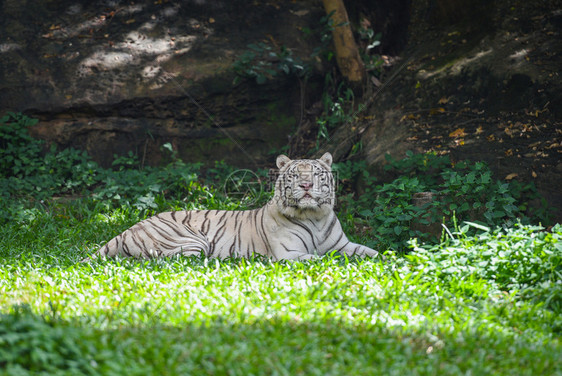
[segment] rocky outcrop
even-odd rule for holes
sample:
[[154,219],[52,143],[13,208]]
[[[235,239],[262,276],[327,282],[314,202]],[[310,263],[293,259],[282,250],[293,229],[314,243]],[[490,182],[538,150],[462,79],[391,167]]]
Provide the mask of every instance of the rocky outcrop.
[[275,48],[287,46],[295,56],[307,58],[316,44],[314,38],[305,38],[299,28],[318,22],[324,12],[316,2],[263,2],[194,0],[181,2],[155,1],[69,1],[7,0],[0,3],[0,112],[21,111],[41,120],[34,130],[35,135],[63,147],[72,146],[85,149],[99,162],[106,165],[118,154],[133,150],[151,163],[158,163],[161,144],[171,142],[186,161],[208,161],[225,158],[229,163],[251,165],[262,162],[269,152],[284,146],[287,136],[296,125],[304,102],[299,81],[293,77],[277,77],[263,86],[250,79],[235,85],[232,65],[251,43],[264,41]]

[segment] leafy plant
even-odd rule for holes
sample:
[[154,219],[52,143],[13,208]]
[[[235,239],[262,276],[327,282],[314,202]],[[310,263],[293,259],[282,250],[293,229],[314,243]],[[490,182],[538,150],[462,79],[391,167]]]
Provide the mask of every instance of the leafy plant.
[[332,74],[325,75],[324,89],[322,99],[323,111],[321,115],[315,120],[318,127],[316,142],[316,149],[318,150],[321,142],[328,140],[331,132],[335,129],[347,123],[354,121],[357,113],[363,109],[362,104],[355,106],[355,96],[353,90],[347,86],[344,82],[337,83]]
[[0,352],[0,363],[8,374],[27,374],[27,372],[42,372],[54,374],[62,371],[74,374],[96,374],[95,369],[92,365],[92,357],[88,352],[92,351],[94,347],[92,343],[81,336],[82,331],[62,327],[36,318],[29,307],[24,305],[15,307],[13,315],[0,314],[0,349],[5,344],[9,344],[10,350]]
[[363,46],[363,48],[360,52],[361,57],[365,65],[366,71],[373,76],[380,77],[382,66],[384,61],[380,55],[374,52],[376,47],[380,46],[381,43],[382,33],[377,33],[370,27],[370,23],[365,19],[358,31],[359,36]]
[[[439,270],[440,278],[447,283],[453,279],[474,277],[484,279],[493,283],[496,290],[519,294],[526,299],[531,299],[544,302],[545,306],[556,312],[562,313],[562,225],[556,224],[549,233],[542,226],[524,226],[519,223],[506,229],[492,228],[469,222],[465,222],[462,226],[456,226],[455,231],[445,237],[441,244],[420,246],[415,238],[410,244],[413,250],[407,257],[414,264],[424,265],[425,270]],[[557,331],[562,330],[562,320],[557,320]],[[471,235],[469,229],[476,229],[477,234]]]
[[41,169],[41,164],[38,157],[42,150],[43,142],[37,140],[30,136],[28,127],[35,125],[38,121],[19,113],[8,112],[8,114],[0,118],[0,177],[21,177],[31,176]]
[[319,44],[314,49],[311,55],[311,59],[319,58],[323,61],[329,62],[334,58],[333,43],[332,44],[333,38],[334,21],[332,17],[335,12],[334,10],[320,19],[318,25],[314,29],[306,28],[301,29],[305,36],[319,36]]
[[138,158],[130,149],[127,154],[120,156],[114,153],[114,159],[112,163],[112,167],[117,167],[119,171],[123,171],[123,170],[137,167],[140,163]]
[[248,45],[248,50],[241,54],[233,64],[234,70],[238,75],[235,80],[235,84],[239,81],[240,77],[252,78],[259,84],[263,84],[270,80],[283,75],[304,78],[308,75],[310,68],[300,59],[294,56],[291,50],[283,46],[276,48],[263,42]]
[[[369,229],[367,233],[369,245],[383,249],[390,248],[398,250],[406,250],[409,238],[416,237],[423,241],[435,241],[442,232],[440,223],[451,224],[454,219],[476,221],[491,227],[500,224],[512,225],[518,220],[529,221],[524,210],[527,201],[536,197],[536,191],[533,186],[523,187],[493,179],[492,173],[486,164],[482,162],[471,163],[463,162],[451,166],[449,158],[430,154],[415,154],[407,151],[405,160],[396,160],[387,156],[389,163],[387,170],[395,172],[398,176],[394,181],[380,185],[375,185],[375,179],[362,172],[365,183],[365,193],[356,199],[351,195],[344,196],[339,200],[345,203],[344,208],[349,214],[349,218],[357,217],[362,218]],[[420,205],[413,201],[416,195],[425,192],[431,198]],[[532,219],[548,223],[548,217],[533,217]],[[355,220],[348,225],[354,226]]]
[[39,199],[47,198],[55,194],[64,194],[80,192],[98,183],[100,178],[98,174],[100,167],[90,159],[86,152],[70,148],[58,152],[53,145],[48,151],[43,151],[43,141],[32,138],[29,134],[29,127],[37,123],[37,119],[32,119],[22,114],[10,113],[0,119],[0,197],[8,197],[25,194],[32,195]]
[[337,178],[341,182],[348,183],[351,181],[356,182],[356,179],[361,178],[369,178],[370,175],[367,169],[367,165],[366,161],[362,160],[356,161],[349,161],[344,162],[337,162],[332,165],[332,169]]
[[[0,127],[3,137],[0,152],[2,156],[2,173],[0,177],[0,210],[0,221],[23,215],[33,215],[33,208],[54,196],[62,196],[70,194],[90,195],[96,200],[104,201],[114,207],[130,207],[150,213],[159,209],[166,200],[178,200],[194,207],[201,205],[215,206],[228,202],[228,198],[222,197],[219,190],[199,183],[200,164],[192,164],[188,165],[177,159],[177,155],[171,150],[172,162],[163,168],[146,167],[140,170],[138,158],[131,152],[123,156],[116,156],[112,166],[116,169],[104,169],[90,159],[86,152],[70,148],[60,151],[53,147],[45,153],[42,149],[42,142],[29,136],[28,127],[36,122],[21,114],[10,114],[3,118]],[[14,197],[25,197],[28,202],[14,201]]]

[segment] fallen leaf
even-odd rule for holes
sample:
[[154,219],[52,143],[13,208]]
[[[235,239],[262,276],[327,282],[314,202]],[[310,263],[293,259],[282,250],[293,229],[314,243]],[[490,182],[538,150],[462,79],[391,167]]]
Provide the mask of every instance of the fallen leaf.
[[434,108],[430,109],[429,114],[431,115],[435,115],[440,113],[444,113],[445,111],[445,109],[441,107],[437,108]]
[[215,23],[215,19],[211,17],[210,19],[209,17],[209,23],[212,23],[210,24]]
[[[311,11],[307,10],[304,10],[294,11],[290,10],[291,13],[297,16],[301,17],[306,15]],[[367,20],[364,19],[361,23],[363,26],[363,22]]]
[[509,180],[508,181],[513,179],[519,175],[516,173],[510,173],[512,174],[508,174],[505,178],[505,180]]
[[475,133],[477,135],[483,133],[483,128],[482,126],[478,126]]
[[537,178],[537,175],[535,171],[532,171],[531,173],[533,178]]
[[377,87],[380,87],[382,84],[382,82],[375,77],[373,76],[371,76],[371,80],[373,84]]
[[453,138],[464,137],[467,135],[464,128],[458,128],[458,129],[454,131],[449,134],[449,137]]
[[495,140],[495,136],[493,134],[488,136],[487,135],[487,140],[489,141],[493,141]]
[[135,22],[135,19],[128,19],[130,20],[126,20],[125,23],[126,24],[131,24]]
[[447,97],[442,97],[438,102],[438,104],[447,104],[449,102],[449,98]]
[[512,156],[513,154],[513,150],[511,149],[507,149],[509,150],[505,151],[505,156]]
[[409,115],[405,115],[400,119],[401,123],[403,120],[416,120],[420,118],[420,115],[408,114]]

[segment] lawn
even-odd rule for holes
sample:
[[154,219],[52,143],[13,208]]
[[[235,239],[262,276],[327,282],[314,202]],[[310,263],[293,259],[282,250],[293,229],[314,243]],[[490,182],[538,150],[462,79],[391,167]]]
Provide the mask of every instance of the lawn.
[[[0,373],[10,375],[36,374],[135,375],[157,374],[270,375],[562,375],[560,334],[562,327],[562,226],[556,226],[549,232],[537,227],[516,225],[499,231],[476,225],[461,225],[438,245],[421,247],[413,243],[410,253],[387,253],[387,261],[350,259],[334,254],[312,262],[273,262],[263,259],[222,261],[195,257],[143,261],[123,259],[82,264],[77,261],[102,243],[145,216],[145,212],[133,209],[109,209],[91,199],[84,198],[68,202],[48,201],[20,211],[20,216],[4,223],[0,231]],[[477,235],[466,235],[469,229],[477,230]]]

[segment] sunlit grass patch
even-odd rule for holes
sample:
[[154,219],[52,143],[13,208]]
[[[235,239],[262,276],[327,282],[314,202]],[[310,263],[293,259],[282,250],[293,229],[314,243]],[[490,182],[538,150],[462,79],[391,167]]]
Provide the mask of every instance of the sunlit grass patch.
[[37,216],[19,224],[8,224],[0,230],[1,267],[0,271],[0,363],[8,375],[29,372],[80,374],[161,374],[335,374],[560,374],[560,340],[561,226],[546,232],[539,228],[520,226],[505,230],[486,230],[475,236],[465,236],[462,227],[441,245],[415,249],[407,255],[387,254],[387,262],[365,259],[348,259],[336,253],[312,262],[271,262],[265,258],[221,260],[198,257],[145,260],[118,259],[78,263],[82,256],[144,215],[136,210],[108,211],[86,205],[37,212]]

